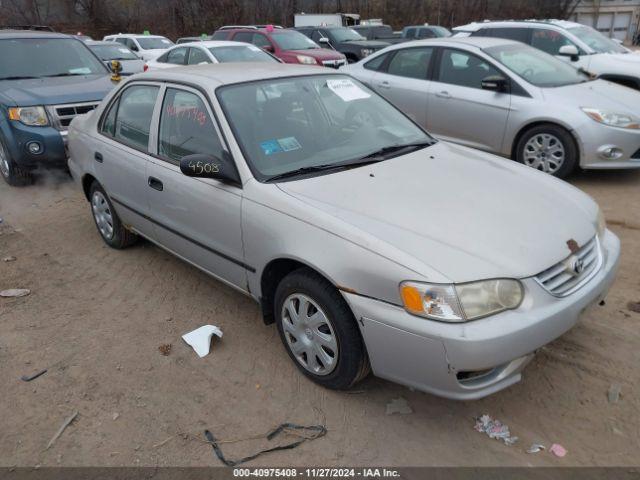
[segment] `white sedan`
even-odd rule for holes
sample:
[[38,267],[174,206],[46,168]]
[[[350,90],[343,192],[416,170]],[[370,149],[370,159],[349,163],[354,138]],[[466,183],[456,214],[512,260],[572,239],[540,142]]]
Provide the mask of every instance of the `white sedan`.
[[228,41],[205,41],[203,42],[195,42],[177,45],[167,50],[164,54],[153,60],[148,61],[144,71],[161,69],[187,65],[236,62],[279,62],[278,59],[254,45],[242,42]]

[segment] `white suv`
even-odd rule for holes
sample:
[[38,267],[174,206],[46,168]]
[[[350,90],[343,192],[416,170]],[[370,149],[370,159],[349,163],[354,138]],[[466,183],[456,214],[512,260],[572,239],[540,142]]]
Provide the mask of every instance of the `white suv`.
[[175,45],[172,41],[163,36],[143,34],[124,34],[120,33],[118,34],[105,36],[103,40],[106,41],[118,42],[126,46],[140,58],[146,61],[155,59],[163,53],[167,49]]
[[601,78],[619,83],[640,90],[640,54],[633,53],[616,41],[606,37],[591,27],[572,22],[559,20],[529,21],[503,21],[474,23],[454,28],[454,36],[480,36],[505,38],[522,42],[571,62],[578,68],[581,68]]

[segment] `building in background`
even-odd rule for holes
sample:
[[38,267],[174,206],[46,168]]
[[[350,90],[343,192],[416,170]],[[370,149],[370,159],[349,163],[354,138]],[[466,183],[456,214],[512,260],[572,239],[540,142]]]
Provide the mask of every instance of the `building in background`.
[[639,31],[640,21],[640,0],[580,0],[574,10],[570,19],[597,29],[602,33],[612,38],[618,39],[627,43],[631,43],[636,37]]

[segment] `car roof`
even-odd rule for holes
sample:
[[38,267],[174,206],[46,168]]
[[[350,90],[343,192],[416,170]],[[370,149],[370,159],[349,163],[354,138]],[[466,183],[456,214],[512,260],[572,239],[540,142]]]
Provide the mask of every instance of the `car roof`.
[[127,48],[124,45],[112,42],[106,41],[94,40],[90,40],[85,42],[86,45],[91,46],[111,46],[122,47]]
[[208,40],[206,41],[197,41],[179,44],[174,47],[172,45],[171,50],[177,47],[192,46],[196,46],[208,48],[222,47],[231,46],[245,46],[252,45],[244,42],[231,41],[219,40],[221,41],[213,40]]
[[236,63],[228,63],[188,66],[150,71],[134,78],[142,80],[153,80],[205,84],[216,87],[229,84],[235,84],[254,81],[300,76],[329,74],[330,75],[347,75],[333,69],[315,66],[296,65],[292,64],[256,62]]
[[477,31],[483,28],[492,27],[526,26],[529,26],[537,24],[546,25],[551,25],[566,29],[576,27],[582,26],[581,24],[574,22],[564,20],[550,19],[531,19],[527,20],[508,20],[492,21],[486,20],[482,22],[475,22],[462,26],[455,27],[453,31]]
[[508,39],[489,37],[444,37],[439,38],[415,40],[398,44],[394,47],[403,48],[414,46],[422,46],[431,44],[448,45],[454,46],[461,45],[475,47],[480,49],[484,49],[502,45],[519,44],[520,42]]
[[0,38],[66,38],[74,38],[73,36],[56,32],[43,31],[37,30],[19,30],[5,29],[7,30],[0,29]]
[[133,37],[160,38],[167,38],[167,37],[160,35],[149,35],[142,33],[138,34],[132,33],[120,33],[116,34],[106,35],[105,38],[126,37]]

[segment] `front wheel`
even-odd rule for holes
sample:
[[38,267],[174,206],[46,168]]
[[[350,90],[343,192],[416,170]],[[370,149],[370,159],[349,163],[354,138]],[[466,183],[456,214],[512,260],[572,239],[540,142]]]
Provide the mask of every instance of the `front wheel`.
[[563,179],[573,172],[579,162],[579,154],[575,143],[570,133],[563,128],[555,125],[548,124],[534,127],[525,132],[520,139],[516,148],[516,160],[523,164]]
[[11,158],[9,151],[5,146],[3,139],[0,137],[0,174],[7,183],[12,186],[20,186],[32,184],[32,174],[27,170],[20,168]]
[[289,355],[303,373],[317,383],[328,388],[337,389],[348,389],[369,374],[369,364],[364,344],[354,317],[349,307],[335,287],[322,277],[309,269],[299,269],[286,276],[277,287],[275,298],[275,313],[279,335]]

